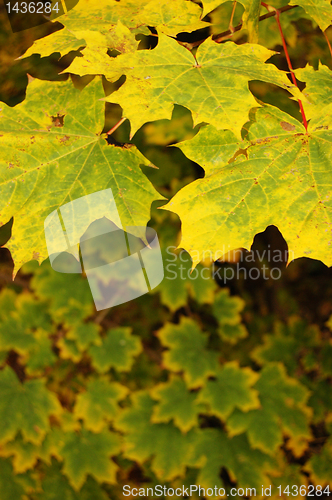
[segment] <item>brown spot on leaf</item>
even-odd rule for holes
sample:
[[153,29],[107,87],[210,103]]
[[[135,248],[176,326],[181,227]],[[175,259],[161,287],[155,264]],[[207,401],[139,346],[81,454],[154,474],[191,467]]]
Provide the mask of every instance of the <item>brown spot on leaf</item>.
[[33,256],[32,258],[38,260],[40,255],[40,253],[39,252],[35,252],[34,251]]
[[63,127],[64,123],[64,116],[66,115],[60,115],[58,112],[56,116],[51,116],[53,126],[56,127]]
[[283,121],[281,121],[280,124],[282,128],[286,131],[291,131],[295,130],[295,126],[287,122]]
[[66,135],[62,137],[59,139],[60,144],[61,143],[65,143],[68,139],[69,141],[70,137]]

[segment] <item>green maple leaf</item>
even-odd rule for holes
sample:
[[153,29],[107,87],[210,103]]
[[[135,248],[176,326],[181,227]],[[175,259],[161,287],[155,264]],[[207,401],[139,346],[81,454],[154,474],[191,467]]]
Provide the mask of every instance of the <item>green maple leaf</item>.
[[102,343],[99,333],[100,329],[99,325],[90,322],[88,323],[79,323],[70,328],[66,335],[69,340],[74,340],[79,350],[83,352],[92,344],[97,345],[101,345]]
[[60,356],[62,359],[71,360],[75,363],[79,363],[82,358],[83,355],[81,351],[79,350],[75,341],[65,338],[61,337],[56,343],[56,346],[59,348],[60,352]]
[[220,479],[220,472],[222,467],[226,467],[232,481],[237,481],[240,486],[245,488],[248,487],[261,489],[262,484],[269,485],[270,481],[267,476],[267,471],[271,470],[275,464],[273,459],[259,450],[251,448],[245,434],[230,439],[224,431],[217,429],[204,429],[197,432],[195,448],[190,465],[201,467],[196,482],[206,488],[216,484],[219,488],[223,486]]
[[154,406],[151,422],[156,423],[167,423],[173,419],[174,423],[181,431],[186,432],[192,428],[197,426],[198,422],[197,420],[198,414],[202,412],[203,406],[198,403],[196,394],[188,390],[185,383],[181,378],[173,377],[169,382],[157,385],[150,391],[152,398],[157,400],[158,404]]
[[12,466],[9,460],[0,459],[0,482],[1,496],[1,500],[23,500],[26,498],[25,493],[24,483],[22,484],[21,477],[15,474]]
[[28,441],[36,444],[40,444],[49,428],[49,416],[60,414],[61,408],[56,396],[45,388],[42,380],[31,380],[21,384],[12,370],[8,366],[0,372],[0,391],[1,395],[0,406],[0,417],[1,421],[0,434],[0,442],[5,443],[13,439],[16,435],[18,431],[21,431],[23,438]]
[[229,362],[217,371],[215,380],[208,380],[205,385],[201,390],[197,401],[207,403],[210,409],[210,413],[217,416],[222,420],[226,420],[236,407],[244,412],[261,407],[257,390],[252,387],[258,379],[258,375],[249,368],[240,368],[237,362]]
[[39,447],[32,443],[24,441],[19,434],[14,441],[7,442],[6,444],[1,447],[0,454],[1,457],[13,457],[12,461],[14,470],[16,474],[19,474],[25,472],[33,467],[37,461],[40,455],[39,452]]
[[214,303],[213,304],[213,315],[217,318],[220,325],[236,325],[241,322],[241,317],[239,313],[243,310],[245,304],[244,300],[239,297],[230,296],[229,289],[222,289],[216,294]]
[[98,433],[105,427],[105,423],[110,421],[115,417],[119,410],[117,402],[120,400],[124,399],[128,392],[126,387],[115,382],[110,383],[106,378],[99,378],[94,380],[89,381],[85,393],[78,394],[74,410],[75,417],[84,420],[84,424],[87,429]]
[[186,464],[189,459],[192,449],[192,445],[194,437],[193,430],[184,435],[177,427],[170,423],[166,424],[162,423],[156,424],[151,423],[152,414],[154,402],[145,390],[132,394],[133,406],[122,411],[115,422],[116,428],[125,433],[125,447],[124,456],[141,464],[153,455],[151,468],[158,478],[167,481],[179,476],[184,476]]
[[254,387],[258,392],[262,408],[251,410],[245,413],[239,410],[235,410],[228,420],[227,425],[232,436],[246,431],[252,448],[257,448],[269,454],[273,454],[278,447],[283,441],[283,433],[292,438],[295,451],[297,445],[301,440],[310,440],[309,419],[311,412],[306,404],[309,394],[306,388],[294,379],[287,377],[283,365],[271,363],[263,369],[257,382]]
[[[203,179],[198,179],[180,190],[163,209],[170,210],[178,214],[182,222],[182,239],[180,246],[191,254],[194,267],[203,257],[205,252],[209,251],[215,260],[235,248],[249,248],[255,235],[273,224],[277,226],[288,243],[289,251],[292,258],[307,256],[324,261],[328,265],[332,264],[331,244],[332,220],[331,191],[332,177],[329,159],[332,136],[328,130],[311,130],[306,134],[304,128],[298,121],[274,107],[270,106],[257,110],[256,121],[249,129],[250,146],[243,151],[230,163],[222,161],[217,168]],[[220,132],[221,144],[225,138],[224,132]]]
[[320,28],[324,31],[332,24],[332,8],[330,0],[300,0],[298,1],[292,0],[288,3],[291,5],[297,5],[303,8],[308,15],[318,24]]
[[179,256],[169,251],[163,255],[163,260],[165,264],[164,269],[164,278],[158,287],[156,287],[155,292],[160,292],[161,302],[168,307],[171,311],[175,311],[187,304],[189,295],[200,304],[213,303],[214,299],[215,291],[217,287],[216,283],[211,274],[210,269],[202,266],[198,266],[196,271],[191,274],[191,269],[192,263],[189,255],[184,252]]
[[265,336],[263,345],[257,347],[252,351],[251,356],[256,362],[262,365],[266,365],[270,362],[282,362],[287,369],[290,375],[294,375],[298,367],[299,360],[304,357],[307,352],[311,353],[311,350],[319,344],[319,329],[315,326],[308,326],[306,322],[294,316],[289,318],[287,326],[281,323],[276,323],[274,328],[275,330],[273,334]]
[[305,470],[309,472],[312,480],[315,485],[321,485],[323,486],[331,484],[331,478],[332,456],[332,440],[330,437],[324,445],[320,452],[320,453],[313,455],[310,459],[305,465]]
[[109,498],[98,483],[90,475],[80,490],[81,491],[75,491],[71,486],[66,476],[62,474],[58,463],[54,461],[51,467],[48,467],[44,472],[43,479],[41,485],[43,491],[37,494],[37,499],[40,500],[98,500],[107,500]]
[[160,339],[162,344],[169,348],[163,355],[163,363],[166,368],[172,371],[177,372],[183,371],[185,380],[189,388],[199,387],[204,384],[206,379],[210,376],[216,374],[218,353],[206,349],[207,339],[207,335],[203,333],[192,319],[182,317],[181,322],[177,325],[169,323],[157,332],[157,335]]
[[142,350],[142,346],[139,337],[131,335],[131,328],[125,327],[120,327],[118,328],[110,329],[102,340],[102,345],[94,345],[89,348],[88,351],[92,359],[92,364],[98,372],[102,373],[107,372],[110,368],[114,368],[118,371],[129,371],[134,361],[134,357],[138,355]]
[[110,457],[118,454],[121,449],[120,438],[117,434],[104,430],[96,434],[82,428],[80,432],[66,433],[63,437],[63,445],[59,451],[64,460],[63,472],[68,478],[70,483],[74,489],[79,490],[85,482],[88,474],[94,476],[98,481],[102,482],[115,483],[117,467]]
[[189,51],[174,40],[161,34],[156,49],[139,51],[134,54],[124,54],[115,58],[112,70],[121,69],[126,76],[126,81],[119,90],[107,97],[106,101],[119,104],[123,109],[123,114],[131,121],[131,136],[145,123],[157,119],[170,118],[174,104],[179,104],[187,107],[192,111],[194,124],[205,122],[213,124],[217,129],[230,129],[240,137],[241,128],[247,120],[249,110],[258,104],[248,89],[248,81],[259,80],[275,84],[298,95],[298,91],[290,83],[285,73],[279,70],[273,64],[264,64],[274,53],[258,45],[245,44],[240,46],[230,41],[220,45],[209,39],[199,46],[197,53],[197,63]]
[[3,288],[0,293],[0,321],[3,321],[7,319],[7,317],[11,315],[11,313],[15,311],[17,307],[16,303],[17,295],[12,289],[7,288]]
[[26,370],[29,375],[41,375],[47,367],[51,367],[55,362],[57,358],[56,357],[52,350],[52,346],[51,341],[49,337],[49,333],[43,329],[38,329],[34,334],[35,343],[31,345],[28,351],[27,359],[23,359],[26,365]]
[[[136,148],[124,149],[108,145],[101,134],[104,120],[104,104],[99,100],[104,95],[101,80],[95,79],[81,92],[74,88],[71,82],[54,83],[35,80],[28,86],[26,100],[12,109],[4,104],[0,116],[0,132],[2,136],[1,185],[1,217],[2,225],[14,215],[13,235],[8,245],[13,257],[16,271],[24,262],[34,259],[41,261],[47,258],[47,251],[44,233],[44,221],[51,212],[70,201],[100,190],[111,188],[123,226],[145,226],[150,217],[150,204],[159,195],[141,171],[138,165],[148,163]],[[63,126],[54,126],[57,116],[63,116]],[[82,228],[83,233],[90,223],[87,216],[86,228]],[[52,175],[52,183],[46,180]]]
[[[27,272],[31,267],[34,274],[31,280],[32,289],[39,299],[48,301],[48,309],[54,321],[70,327],[74,327],[69,336],[76,335],[77,338],[81,330],[77,330],[84,320],[93,314],[94,310],[92,297],[88,282],[81,274],[70,274],[60,273],[53,270],[49,262],[44,262],[40,267],[34,260],[22,268]],[[84,336],[87,332],[83,328]],[[83,341],[79,340],[78,344]]]

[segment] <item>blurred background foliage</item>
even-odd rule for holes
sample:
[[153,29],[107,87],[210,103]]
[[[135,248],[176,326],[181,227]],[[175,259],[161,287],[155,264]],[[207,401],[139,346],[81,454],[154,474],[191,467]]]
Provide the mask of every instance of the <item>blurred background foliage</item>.
[[[39,266],[35,261],[26,264],[12,282],[13,264],[6,243],[10,237],[12,220],[0,228],[0,359],[0,499],[60,500],[117,498],[122,496],[122,485],[145,487],[161,484],[172,486],[200,484],[207,488],[219,484],[228,490],[233,486],[259,488],[261,484],[278,486],[314,484],[331,487],[332,451],[332,390],[332,271],[318,261],[302,258],[288,264],[286,257],[278,263],[257,259],[258,252],[279,250],[287,257],[287,245],[277,228],[272,226],[256,236],[251,249],[241,249],[238,262],[218,262],[216,279],[194,279],[190,273],[190,258],[184,251],[164,252],[165,279],[152,293],[109,310],[96,312],[85,276],[59,274],[52,270],[48,261]],[[185,185],[204,175],[203,169],[185,157],[175,144],[196,134],[188,109],[175,105],[171,120],[160,120],[145,124],[131,140],[158,169],[141,168],[161,194],[169,198]],[[60,23],[41,26],[13,34],[4,9],[0,3],[0,100],[13,107],[24,99],[29,78],[64,81],[69,75],[57,75],[73,61],[74,53],[62,58],[56,53],[45,59],[35,55],[23,60],[18,59],[34,41],[61,27]],[[300,7],[282,14],[282,22],[294,69],[308,62],[317,69],[319,61],[331,68],[331,56],[322,34]],[[152,205],[150,226],[157,230],[162,249],[179,244],[180,222],[175,214],[158,210],[158,202]],[[279,106],[295,117],[300,118],[297,103],[288,99],[286,93],[277,87],[259,82],[250,82],[250,89],[259,100]],[[275,20],[271,18],[259,24],[260,42],[277,53],[270,59],[281,69],[288,70]],[[231,278],[239,264],[248,271],[251,267],[276,266],[281,270],[279,279]],[[229,2],[209,14],[213,35],[227,30],[234,2]],[[121,119],[121,107],[106,103],[105,132]],[[126,122],[108,139],[119,146],[129,142],[129,126]],[[240,21],[244,8],[237,4],[233,21],[235,27]],[[141,49],[154,45],[156,38],[142,36]],[[246,41],[246,33],[240,30],[232,38],[239,43]],[[72,83],[82,88],[90,79],[75,77]],[[104,80],[105,93],[110,93],[117,87]],[[270,4],[280,8],[289,2],[276,0]],[[183,39],[191,43],[195,34]],[[249,250],[255,258],[248,263]],[[332,41],[332,29],[326,34]],[[207,263],[198,266],[199,273]]]

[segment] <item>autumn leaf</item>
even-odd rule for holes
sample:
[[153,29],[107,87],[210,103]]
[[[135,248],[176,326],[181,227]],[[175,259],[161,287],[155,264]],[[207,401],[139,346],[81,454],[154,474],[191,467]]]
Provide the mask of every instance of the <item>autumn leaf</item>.
[[[101,82],[96,79],[81,92],[74,88],[71,82],[47,82],[35,80],[28,86],[26,100],[13,108],[3,105],[0,117],[0,131],[2,135],[1,184],[1,219],[4,224],[14,215],[13,235],[8,245],[14,259],[16,272],[23,263],[34,258],[40,262],[48,257],[44,233],[44,221],[51,212],[72,200],[100,190],[111,188],[123,226],[145,226],[150,218],[150,203],[157,198],[158,194],[139,168],[139,164],[149,164],[135,147],[124,149],[109,145],[101,134],[104,122],[104,104],[98,100],[104,96]],[[57,127],[53,126],[52,116],[63,116],[63,126]],[[39,105],[41,98],[43,102],[42,109]],[[49,176],[52,176],[52,182],[48,182]],[[87,217],[86,226],[90,225]]]
[[[202,122],[210,123],[218,129],[231,129],[239,138],[241,129],[248,118],[249,110],[258,104],[248,89],[248,81],[259,80],[277,85],[299,96],[298,90],[290,82],[285,73],[277,69],[274,65],[265,63],[274,53],[260,46],[247,44],[240,45],[230,42],[220,45],[209,39],[199,46],[195,59],[189,51],[175,41],[161,34],[156,48],[149,51],[138,51],[134,54],[124,54],[114,60],[113,71],[119,68],[126,76],[126,81],[119,90],[104,99],[108,102],[117,103],[123,108],[123,114],[131,121],[131,136],[145,123],[157,119],[170,118],[175,103],[185,106],[192,111],[194,124]],[[107,77],[107,67],[104,73]]]
[[207,335],[203,333],[192,319],[182,317],[180,324],[176,325],[171,323],[166,324],[162,329],[157,332],[157,335],[164,346],[169,349],[163,354],[163,363],[165,367],[174,372],[178,372],[183,371],[185,380],[189,388],[199,387],[203,385],[208,377],[215,374],[217,369],[217,362],[218,354],[205,348],[208,340]]
[[[209,251],[215,260],[235,248],[250,248],[255,234],[264,230],[268,225],[276,225],[287,242],[291,259],[304,256],[321,260],[331,266],[331,207],[330,192],[332,180],[329,160],[331,139],[329,130],[313,130],[306,134],[303,126],[289,115],[273,107],[269,106],[258,110],[256,114],[256,120],[249,129],[250,146],[244,141],[245,152],[241,147],[234,161],[215,163],[213,170],[207,173],[206,177],[195,181],[180,190],[163,209],[170,210],[178,214],[182,222],[182,239],[180,246],[191,254],[194,266],[201,260],[205,252]],[[225,132],[219,132],[221,144],[225,141]],[[195,159],[194,152],[190,158]]]

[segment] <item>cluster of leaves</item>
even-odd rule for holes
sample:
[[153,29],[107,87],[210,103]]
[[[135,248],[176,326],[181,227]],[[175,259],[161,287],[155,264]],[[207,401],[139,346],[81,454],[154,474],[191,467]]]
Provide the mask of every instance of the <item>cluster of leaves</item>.
[[[95,314],[87,281],[81,276],[56,273],[46,261],[40,268],[31,262],[22,269],[31,276],[21,293],[5,287],[0,294],[0,352],[2,368],[0,372],[0,464],[1,499],[28,498],[32,500],[91,498],[104,499],[120,496],[125,483],[137,488],[163,484],[173,487],[180,484],[199,484],[204,487],[251,487],[260,492],[262,485],[276,485],[330,484],[331,442],[327,438],[332,409],[329,393],[331,386],[332,346],[324,340],[325,333],[293,315],[286,324],[275,322],[274,330],[266,334],[243,320],[244,301],[236,296],[231,296],[227,288],[220,289],[211,277],[203,289],[188,278],[183,279],[183,289],[192,295],[190,308],[170,304],[165,283],[157,288],[154,294],[140,298],[138,306],[120,305],[112,315]],[[143,314],[152,308],[161,312],[156,318]]]
[[[292,84],[287,73],[269,61],[281,39],[274,19],[258,22],[263,9],[258,0],[241,0],[235,8],[225,1],[155,0],[80,0],[76,7],[56,20],[53,33],[34,42],[23,58],[70,58],[64,82],[29,78],[25,100],[16,106],[0,105],[1,158],[0,225],[15,217],[9,247],[17,272],[27,261],[47,259],[43,220],[64,203],[103,189],[112,188],[123,226],[145,226],[150,219],[152,202],[172,197],[157,220],[166,244],[171,238],[165,223],[174,211],[182,221],[182,244],[192,259],[176,260],[155,293],[113,310],[111,315],[95,314],[87,282],[82,276],[56,274],[46,262],[39,268],[30,263],[23,270],[32,276],[19,294],[14,286],[2,291],[0,297],[0,495],[2,499],[61,500],[117,498],[122,495],[122,485],[186,484],[255,487],[259,493],[262,485],[330,484],[331,443],[331,322],[321,330],[296,317],[263,329],[240,317],[245,302],[218,288],[199,263],[207,249],[215,258],[222,248],[250,247],[254,235],[272,224],[279,227],[295,257],[309,256],[331,264],[331,71],[326,64],[295,69],[295,76],[304,84],[302,92]],[[300,19],[324,30],[331,24],[332,10],[329,0],[302,0],[281,16],[288,45],[296,47],[297,31],[294,23]],[[176,144],[168,153],[189,165],[191,160],[203,168],[206,176],[195,180],[167,165],[174,178],[150,168],[155,144]],[[131,125],[124,147],[106,137],[105,112],[120,110]],[[225,17],[237,16],[240,8],[243,29],[234,33],[233,41],[215,42]],[[254,97],[253,87],[263,83],[274,91],[272,103]],[[301,124],[292,105],[299,98],[310,125]],[[295,5],[295,1],[272,0],[271,7],[282,8]],[[165,139],[166,121],[182,126]],[[190,279],[191,263],[198,268],[198,279]],[[183,41],[190,32],[200,43]],[[145,145],[138,139],[144,127]]]
[[[286,72],[267,62],[275,53],[258,43],[218,43],[209,37],[194,48],[176,40],[183,33],[199,33],[215,25],[215,10],[222,9],[224,1],[204,1],[203,6],[189,0],[161,1],[104,0],[93,5],[87,0],[81,0],[77,6],[59,18],[62,28],[36,41],[22,57],[75,54],[64,73],[75,75],[101,75],[113,84],[113,92],[106,96],[97,77],[81,92],[70,81],[53,83],[37,80],[29,83],[25,101],[13,108],[4,105],[1,110],[1,130],[3,149],[1,164],[1,224],[15,216],[13,235],[9,245],[17,270],[32,257],[42,262],[47,256],[42,222],[50,212],[69,201],[107,187],[113,189],[123,226],[146,225],[152,200],[163,199],[141,172],[140,165],[148,163],[133,146],[130,151],[107,144],[103,134],[105,101],[122,106],[123,116],[130,121],[131,137],[146,123],[158,119],[170,118],[175,103],[191,110],[194,125],[202,125],[195,139],[180,145],[185,154],[204,168],[205,177],[184,187],[163,208],[177,213],[182,223],[182,246],[190,253],[195,267],[207,249],[216,259],[220,248],[249,247],[255,235],[272,223],[279,228],[296,257],[309,256],[331,265],[331,217],[330,128],[331,70],[322,64],[316,71],[310,65],[295,71],[296,77],[306,85],[302,93],[290,80]],[[285,91],[292,98],[301,100],[309,125],[300,122],[277,107],[259,102],[249,89],[248,83],[253,80],[270,84]],[[308,17],[324,31],[332,18],[332,8],[328,0],[301,0],[288,22]],[[259,17],[262,7],[259,0],[243,1],[243,28],[248,34],[249,42],[257,42],[259,38]],[[152,51],[141,47],[138,40],[149,35],[157,45]],[[276,0],[270,9],[288,6],[286,1]]]

